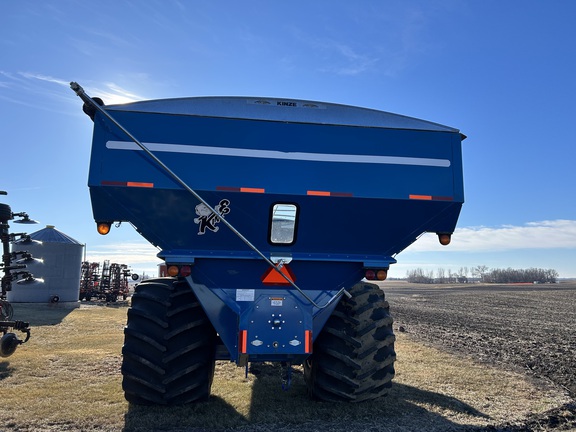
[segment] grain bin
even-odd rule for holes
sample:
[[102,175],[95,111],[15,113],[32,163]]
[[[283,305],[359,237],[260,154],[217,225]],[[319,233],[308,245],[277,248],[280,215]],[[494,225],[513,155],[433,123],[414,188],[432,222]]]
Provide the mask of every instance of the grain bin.
[[8,294],[8,300],[12,302],[77,302],[79,298],[80,275],[83,247],[79,242],[58,230],[53,225],[47,225],[45,228],[29,235],[32,241],[18,241],[13,244],[13,250],[25,250],[31,253],[34,258],[40,259],[44,262],[29,265],[28,268],[35,278],[40,278],[44,280],[44,284],[34,284],[18,283],[13,285],[13,289]]

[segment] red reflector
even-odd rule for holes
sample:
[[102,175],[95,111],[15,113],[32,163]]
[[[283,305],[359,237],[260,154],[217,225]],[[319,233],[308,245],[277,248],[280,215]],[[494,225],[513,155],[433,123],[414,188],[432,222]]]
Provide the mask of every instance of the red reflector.
[[240,353],[244,354],[247,353],[247,330],[242,330],[240,331],[239,340],[240,338],[239,343]]
[[[262,283],[266,285],[290,285],[290,282],[280,275],[276,269],[272,267],[269,267],[262,277]],[[278,270],[290,280],[290,281],[295,282],[295,277],[293,273],[287,264],[286,264]]]
[[305,353],[311,353],[313,344],[312,339],[312,331],[310,330],[305,330]]
[[365,274],[365,278],[368,280],[374,280],[376,277],[376,272],[375,274],[374,270],[366,270]]

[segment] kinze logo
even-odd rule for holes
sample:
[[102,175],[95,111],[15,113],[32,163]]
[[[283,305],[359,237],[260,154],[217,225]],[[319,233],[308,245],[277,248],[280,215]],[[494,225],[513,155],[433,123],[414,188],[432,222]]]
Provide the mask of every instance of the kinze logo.
[[295,102],[277,101],[277,106],[284,106],[295,107],[297,106],[296,102]]

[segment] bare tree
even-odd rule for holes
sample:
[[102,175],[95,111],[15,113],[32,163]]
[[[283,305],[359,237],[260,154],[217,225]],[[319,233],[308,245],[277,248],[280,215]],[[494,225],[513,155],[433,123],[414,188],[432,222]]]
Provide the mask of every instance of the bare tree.
[[472,276],[478,279],[483,282],[484,282],[484,280],[485,276],[489,269],[487,266],[483,265],[478,265],[472,269]]
[[466,267],[461,267],[458,272],[457,277],[458,283],[468,283],[468,268]]
[[437,271],[437,276],[436,281],[441,284],[446,283],[446,280],[445,271],[443,268],[439,268]]
[[472,268],[461,267],[458,272],[441,268],[437,269],[437,276],[435,279],[433,270],[424,271],[421,267],[406,272],[406,281],[414,283],[468,283],[469,279],[469,274],[483,282],[488,283],[556,283],[559,276],[557,271],[553,269],[540,269],[536,268],[522,269],[490,269],[484,265],[480,265]]
[[506,269],[494,269],[483,276],[484,281],[491,283],[556,283],[558,276],[558,271],[551,269],[540,269],[536,268],[522,269],[516,269],[508,268]]
[[419,268],[407,271],[406,276],[407,281],[413,283],[427,283],[429,284],[434,282],[433,271],[430,271],[426,274],[423,269]]

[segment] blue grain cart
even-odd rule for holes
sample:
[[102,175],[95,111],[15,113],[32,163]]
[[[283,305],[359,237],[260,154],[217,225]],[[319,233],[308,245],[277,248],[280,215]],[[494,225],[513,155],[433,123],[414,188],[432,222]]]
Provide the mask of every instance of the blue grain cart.
[[140,234],[159,249],[171,277],[143,281],[136,289],[128,315],[123,352],[123,388],[128,401],[139,404],[183,404],[208,398],[216,360],[227,359],[243,367],[252,362],[279,362],[288,367],[302,364],[310,395],[321,400],[358,402],[386,395],[394,375],[394,337],[389,307],[379,286],[366,280],[384,280],[395,256],[426,232],[437,233],[442,244],[449,244],[464,199],[460,131],[440,124],[371,109],[302,100],[242,97],[203,97],[144,101],[120,105],[108,105],[89,97],[77,83],[70,84],[84,102],[84,110],[94,121],[89,183],[94,218],[101,233],[107,233],[115,222],[129,222]]

